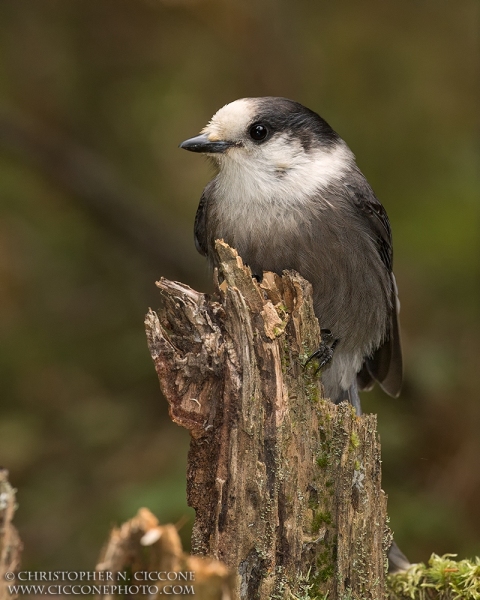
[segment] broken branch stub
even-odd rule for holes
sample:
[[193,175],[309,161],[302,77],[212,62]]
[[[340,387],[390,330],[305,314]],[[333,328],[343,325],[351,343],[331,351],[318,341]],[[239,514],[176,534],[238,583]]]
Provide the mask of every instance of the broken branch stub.
[[234,250],[222,241],[217,241],[218,282],[211,298],[184,285],[162,279],[158,284],[163,305],[158,314],[150,310],[146,319],[148,343],[172,419],[192,433],[187,480],[188,502],[196,511],[192,543],[194,553],[215,556],[237,573],[236,598],[252,600],[326,594],[330,600],[343,598],[376,599],[384,597],[385,549],[391,538],[386,523],[386,498],[380,486],[380,455],[375,416],[356,417],[348,403],[337,406],[324,399],[314,363],[303,368],[307,358],[320,344],[320,328],[313,310],[310,284],[294,272],[285,272],[282,277],[268,272],[259,284]]
[[[109,582],[108,575],[116,574],[114,585],[96,586],[105,592],[96,596],[94,600],[115,600],[120,597],[127,597],[120,590],[127,588],[129,600],[141,600],[167,596],[172,600],[179,600],[184,597],[194,595],[197,600],[232,600],[232,575],[224,564],[210,558],[191,556],[183,552],[179,535],[175,525],[161,525],[153,514],[147,508],[141,508],[136,516],[119,527],[114,527],[101,553],[100,559],[96,567],[96,571],[105,573],[103,581]],[[97,580],[102,581],[100,574]]]

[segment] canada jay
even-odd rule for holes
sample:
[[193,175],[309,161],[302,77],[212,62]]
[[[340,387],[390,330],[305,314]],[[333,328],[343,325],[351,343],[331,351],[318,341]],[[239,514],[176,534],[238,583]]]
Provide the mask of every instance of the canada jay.
[[[398,396],[402,381],[402,360],[399,335],[397,290],[392,268],[392,245],[390,225],[386,212],[356,164],[353,153],[333,129],[318,115],[300,104],[284,98],[267,97],[240,99],[221,108],[199,135],[183,142],[179,147],[204,154],[214,160],[218,173],[203,192],[195,219],[195,239],[197,250],[213,262],[215,240],[221,238],[237,250],[254,275],[261,278],[263,271],[295,270],[312,283],[315,312],[322,327],[322,347],[314,354],[325,368],[322,377],[325,394],[337,403],[348,399],[361,415],[358,390],[370,390],[375,381],[390,395]],[[389,571],[409,568],[409,562],[394,542],[389,551]]]
[[315,354],[325,367],[321,377],[326,396],[337,403],[348,399],[360,414],[358,390],[370,390],[375,381],[390,395],[398,396],[402,380],[402,362],[397,314],[398,310],[397,290],[392,269],[392,245],[390,225],[386,212],[356,164],[353,153],[335,131],[317,114],[298,103],[284,98],[266,97],[240,99],[221,108],[199,135],[183,142],[179,147],[204,154],[214,160],[218,173],[203,191],[195,221],[195,240],[198,251],[212,260],[215,240],[221,238],[236,249],[258,278],[265,271],[295,270],[312,283],[315,312],[323,329],[323,344]]

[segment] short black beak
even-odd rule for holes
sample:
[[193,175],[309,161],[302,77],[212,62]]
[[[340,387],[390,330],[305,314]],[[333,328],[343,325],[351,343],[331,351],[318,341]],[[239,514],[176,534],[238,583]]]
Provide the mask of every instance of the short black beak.
[[181,143],[179,147],[193,152],[206,153],[222,153],[236,144],[232,142],[222,141],[210,141],[205,133],[186,140]]

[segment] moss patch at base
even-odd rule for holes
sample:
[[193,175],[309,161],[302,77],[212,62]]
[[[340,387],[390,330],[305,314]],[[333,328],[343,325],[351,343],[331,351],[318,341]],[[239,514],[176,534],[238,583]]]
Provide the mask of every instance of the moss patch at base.
[[441,557],[433,553],[427,565],[422,563],[416,564],[406,571],[388,576],[387,583],[389,600],[480,600],[480,558],[457,561],[452,559],[457,555],[447,554]]

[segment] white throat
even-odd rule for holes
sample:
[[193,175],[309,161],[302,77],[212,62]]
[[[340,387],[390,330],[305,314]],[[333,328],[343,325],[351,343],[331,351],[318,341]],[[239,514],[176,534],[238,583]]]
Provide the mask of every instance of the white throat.
[[293,142],[282,135],[264,146],[259,146],[257,152],[247,152],[241,148],[233,148],[225,155],[218,155],[219,172],[216,178],[216,196],[219,201],[216,208],[221,214],[222,222],[238,223],[238,219],[250,221],[262,218],[264,225],[269,226],[268,221],[295,214],[317,194],[321,196],[321,191],[339,179],[352,165],[355,158],[344,142],[339,142],[331,149],[314,149],[306,153],[299,142]]

